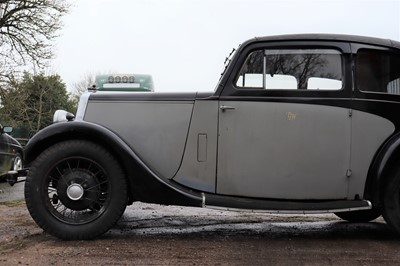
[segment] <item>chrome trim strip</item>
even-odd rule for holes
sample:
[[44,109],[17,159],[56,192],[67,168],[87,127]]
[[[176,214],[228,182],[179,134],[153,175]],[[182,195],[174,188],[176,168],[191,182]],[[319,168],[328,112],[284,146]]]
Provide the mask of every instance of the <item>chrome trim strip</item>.
[[76,113],[76,117],[75,120],[83,121],[84,117],[86,110],[89,99],[89,97],[91,94],[91,92],[86,92],[81,95],[78,105],[78,108]]
[[249,209],[229,208],[216,206],[206,205],[204,201],[205,199],[203,194],[203,207],[205,208],[219,210],[231,211],[240,212],[261,213],[282,214],[317,214],[326,213],[345,212],[352,211],[365,210],[372,209],[372,205],[370,201],[364,200],[364,201],[369,205],[364,207],[344,208],[340,209],[320,210],[253,210]]
[[202,201],[202,208],[207,208],[206,205],[205,201],[206,201],[205,193],[201,193]]

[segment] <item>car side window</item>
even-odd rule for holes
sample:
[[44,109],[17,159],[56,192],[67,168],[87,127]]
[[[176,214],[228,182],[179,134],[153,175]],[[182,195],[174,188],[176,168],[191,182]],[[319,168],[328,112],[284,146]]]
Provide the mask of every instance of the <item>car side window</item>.
[[260,50],[254,51],[247,57],[235,82],[236,88],[241,89],[251,88],[254,89],[279,90],[339,90],[343,88],[342,65],[342,57],[340,52],[332,49],[273,49],[269,50]]
[[371,92],[393,94],[400,95],[400,55],[386,51],[367,49],[361,49],[357,52],[356,63],[356,80],[358,89],[365,92]]

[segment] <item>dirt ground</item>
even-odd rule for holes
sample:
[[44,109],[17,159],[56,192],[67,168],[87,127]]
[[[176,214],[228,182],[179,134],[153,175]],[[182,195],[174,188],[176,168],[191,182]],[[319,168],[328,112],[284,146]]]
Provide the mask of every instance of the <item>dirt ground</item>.
[[364,224],[352,224],[340,221],[333,215],[277,215],[227,212],[204,209],[173,207],[137,203],[129,207],[117,225],[102,237],[91,241],[62,241],[47,234],[37,227],[27,212],[24,201],[12,201],[0,204],[0,265],[267,265],[397,265],[400,260],[400,240],[389,231],[381,218],[373,222]]

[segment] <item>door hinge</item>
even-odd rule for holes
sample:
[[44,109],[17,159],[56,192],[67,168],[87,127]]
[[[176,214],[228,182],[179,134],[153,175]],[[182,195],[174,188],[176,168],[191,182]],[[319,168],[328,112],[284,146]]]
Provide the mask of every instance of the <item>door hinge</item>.
[[353,62],[352,64],[352,68],[351,66],[352,72],[352,92],[354,95],[355,89],[355,66]]
[[351,169],[347,169],[346,174],[346,175],[348,178],[351,177],[352,173],[352,170]]
[[351,117],[352,117],[352,111],[353,113],[352,109],[349,109],[348,116]]

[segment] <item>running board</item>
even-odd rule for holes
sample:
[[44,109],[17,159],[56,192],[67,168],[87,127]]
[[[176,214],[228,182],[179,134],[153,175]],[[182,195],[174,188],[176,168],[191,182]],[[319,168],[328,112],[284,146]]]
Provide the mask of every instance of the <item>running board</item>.
[[328,213],[352,211],[363,210],[367,210],[372,208],[371,202],[367,200],[340,200],[318,201],[300,201],[278,200],[263,200],[259,199],[224,196],[208,194],[202,194],[203,202],[202,206],[205,208],[224,210],[256,212],[274,213],[285,214],[305,214]]

